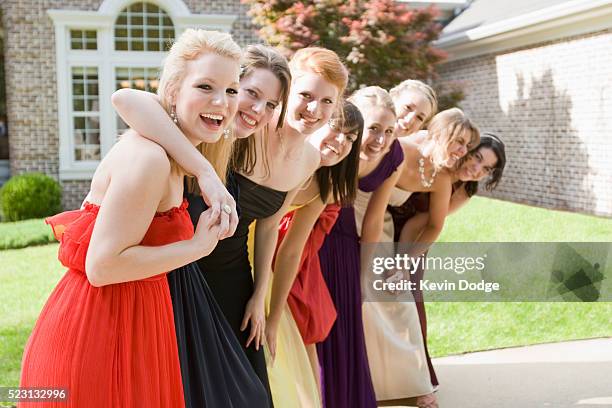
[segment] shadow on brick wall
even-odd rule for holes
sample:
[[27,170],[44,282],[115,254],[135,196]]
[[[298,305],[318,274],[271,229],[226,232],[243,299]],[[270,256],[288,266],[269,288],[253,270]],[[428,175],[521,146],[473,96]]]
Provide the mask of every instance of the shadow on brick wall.
[[505,113],[500,107],[495,126],[507,144],[508,162],[503,181],[493,196],[513,201],[549,208],[593,213],[597,201],[588,178],[592,170],[589,166],[589,157],[584,143],[572,125],[572,100],[567,92],[555,88],[552,71],[548,69],[539,77],[532,77],[529,90],[524,78],[520,75],[516,77],[518,85],[516,97]]

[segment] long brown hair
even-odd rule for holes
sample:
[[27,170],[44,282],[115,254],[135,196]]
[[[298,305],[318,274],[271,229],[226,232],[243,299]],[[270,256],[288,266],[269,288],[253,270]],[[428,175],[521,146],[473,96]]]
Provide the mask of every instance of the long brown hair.
[[[492,150],[496,156],[497,160],[492,173],[485,181],[485,191],[491,191],[496,188],[502,177],[506,162],[505,145],[499,137],[493,133],[489,132],[484,132],[480,138],[480,143],[465,156],[460,161],[457,166],[458,170],[467,160],[467,159],[483,148],[488,148]],[[479,184],[479,181],[466,181],[459,184],[464,184],[466,193],[470,197],[477,193]]]
[[343,129],[357,129],[357,138],[352,144],[350,153],[341,161],[333,166],[321,167],[316,171],[315,176],[319,186],[320,197],[323,202],[327,202],[330,192],[335,202],[343,206],[349,206],[353,204],[356,196],[358,178],[359,156],[364,124],[364,120],[360,111],[352,102],[344,101],[342,112],[333,116],[330,121],[336,128]]
[[[291,74],[287,60],[275,48],[259,44],[248,46],[243,57],[243,61],[241,65],[241,70],[240,79],[246,78],[250,75],[257,69],[265,69],[270,71],[279,80],[281,87],[281,96],[280,101],[281,109],[275,129],[277,130],[282,127],[286,113],[287,105],[291,83]],[[235,141],[232,156],[231,167],[234,171],[238,171],[248,175],[252,175],[257,159],[256,138],[252,137],[246,137]],[[267,137],[270,133],[269,124],[266,124],[263,130],[259,131],[264,133],[259,137],[260,141],[260,150],[263,154],[264,167],[268,173],[267,150]]]

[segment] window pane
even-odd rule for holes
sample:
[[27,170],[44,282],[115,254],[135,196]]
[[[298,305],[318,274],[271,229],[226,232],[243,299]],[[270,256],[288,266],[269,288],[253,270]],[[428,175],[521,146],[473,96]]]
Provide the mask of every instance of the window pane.
[[73,92],[72,99],[73,117],[72,124],[74,139],[74,156],[76,161],[87,160],[100,160],[100,140],[98,71],[97,67],[72,67],[72,88]]
[[84,106],[85,106],[83,98],[75,98],[77,97],[73,98],[73,110],[79,112],[84,111]]
[[97,31],[93,30],[70,30],[70,39],[71,49],[74,50],[90,49],[94,50],[97,49]]
[[85,118],[83,117],[76,117],[74,118],[74,122],[75,136],[78,132],[78,134],[82,135],[82,131],[85,130]]
[[88,98],[87,103],[87,111],[92,112],[99,112],[99,105],[98,98],[96,97],[94,98]]
[[93,82],[93,81],[87,84],[87,93],[89,97],[96,96],[97,98],[98,92],[98,86],[97,82]]
[[[94,140],[97,136],[99,133],[99,118],[96,116],[92,116],[85,118],[86,120],[85,125],[86,123],[87,140]],[[99,143],[99,139],[97,139],[95,143]],[[86,143],[90,143],[89,141]]]
[[146,3],[145,6],[145,10],[147,13],[151,13],[156,14],[160,12],[160,8],[155,5],[150,3]]
[[127,39],[128,35],[128,33],[127,26],[116,26],[115,29],[115,37],[118,37],[122,39]]
[[85,138],[84,133],[82,130],[78,130],[78,129],[74,131],[74,145],[76,146],[84,144]]
[[130,37],[133,39],[142,39],[144,36],[143,29],[134,29],[134,28],[130,30]]
[[[116,89],[127,87],[135,89],[144,90],[150,92],[156,92],[158,87],[158,83],[159,67],[150,67],[146,68],[138,67],[115,67]],[[120,133],[128,127],[117,115],[117,128]]]
[[132,27],[141,27],[144,25],[143,22],[143,18],[142,14],[132,14],[131,13],[129,22]]
[[173,41],[175,35],[173,22],[166,12],[155,4],[143,2],[138,2],[129,6],[122,11],[115,22],[115,49],[123,51],[152,51],[156,52],[168,50],[167,42]]
[[164,40],[168,40],[172,41],[174,38],[174,30],[172,29],[164,29],[163,32],[163,36]]
[[159,19],[158,15],[154,14],[147,14],[146,20],[146,25],[149,27],[154,26],[158,26],[159,24]]
[[73,87],[72,85],[73,91],[73,96],[80,96],[84,95],[84,88],[83,81],[81,80],[73,80]]
[[119,40],[115,42],[115,49],[118,51],[127,51],[128,49],[127,41],[125,40]]
[[147,51],[160,51],[160,47],[159,42],[158,40],[154,40],[152,41],[147,41],[146,46],[147,44]]
[[127,13],[123,12],[122,14],[121,12],[115,23],[117,25],[126,25],[128,24],[127,19]]

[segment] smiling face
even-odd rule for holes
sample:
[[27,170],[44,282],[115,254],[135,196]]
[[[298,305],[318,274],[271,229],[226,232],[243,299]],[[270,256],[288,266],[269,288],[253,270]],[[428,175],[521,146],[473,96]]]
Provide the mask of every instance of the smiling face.
[[393,138],[394,129],[396,118],[395,114],[388,109],[381,107],[371,107],[362,109],[360,108],[364,118],[364,131],[360,154],[360,159],[368,161],[377,159],[385,150],[390,144]]
[[279,80],[270,70],[258,68],[248,75],[240,80],[240,88],[238,96],[238,112],[234,121],[234,133],[237,138],[243,138],[248,137],[268,124],[272,118],[281,98],[281,84]]
[[185,75],[175,96],[173,103],[175,107],[179,125],[189,140],[195,144],[203,142],[208,143],[215,143],[219,138],[223,130],[228,127],[237,111],[237,104],[239,65],[238,61],[210,52],[205,52],[199,57],[191,61],[187,65]]
[[488,147],[482,147],[477,150],[469,154],[465,161],[456,172],[459,179],[464,182],[473,181],[479,181],[492,174],[497,164],[498,159],[494,151]]
[[425,95],[417,90],[406,90],[399,95],[394,101],[395,108],[398,115],[397,117],[396,130],[398,137],[410,135],[421,129],[425,121],[432,113],[432,107],[430,102]]
[[320,165],[323,167],[334,166],[348,156],[354,143],[357,139],[359,130],[357,126],[352,128],[344,127],[340,127],[340,121],[331,120],[324,126],[318,130],[312,135],[311,140],[312,144],[317,147],[321,154],[321,161]]
[[446,152],[448,158],[445,164],[445,167],[450,168],[457,164],[460,159],[466,155],[470,148],[470,143],[471,141],[468,135],[462,134],[455,138],[448,144]]
[[293,80],[288,103],[287,118],[287,123],[291,128],[304,135],[310,135],[327,123],[333,114],[339,95],[338,88],[326,80],[320,75],[308,72],[305,72]]

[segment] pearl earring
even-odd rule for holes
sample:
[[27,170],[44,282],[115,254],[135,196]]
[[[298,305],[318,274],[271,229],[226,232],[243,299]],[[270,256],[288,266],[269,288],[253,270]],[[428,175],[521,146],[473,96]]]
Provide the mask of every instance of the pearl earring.
[[178,118],[176,113],[176,109],[175,106],[172,106],[170,116],[173,122],[177,125],[178,125]]
[[228,129],[226,129],[223,131],[223,135],[224,139],[228,139],[230,134],[230,130]]

